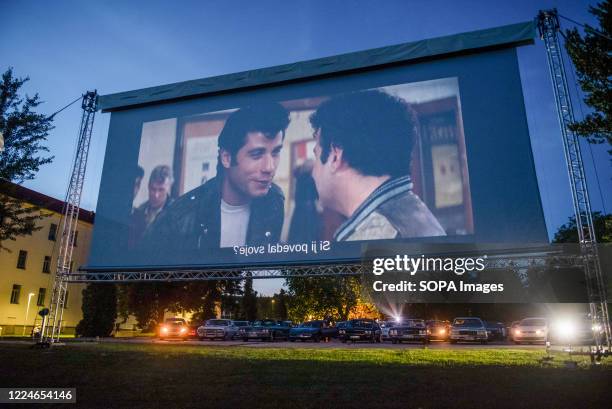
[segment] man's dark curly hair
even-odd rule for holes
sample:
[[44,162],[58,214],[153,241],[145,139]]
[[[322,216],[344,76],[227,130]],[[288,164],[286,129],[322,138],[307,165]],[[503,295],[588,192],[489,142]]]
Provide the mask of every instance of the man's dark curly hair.
[[379,176],[388,175],[396,177],[410,174],[410,158],[417,132],[415,115],[409,104],[401,99],[377,90],[348,93],[334,97],[324,102],[310,118],[310,122],[315,130],[320,130],[321,162],[326,163],[332,147],[342,148],[343,152],[343,159],[354,169],[366,176]]
[[[227,120],[218,138],[218,148],[226,150],[231,154],[233,166],[235,163],[235,156],[242,146],[244,146],[247,133],[252,132],[261,132],[269,139],[273,139],[281,131],[283,140],[284,138],[286,129],[289,123],[289,112],[281,105],[274,102],[264,102],[260,104],[244,107],[232,113]],[[223,168],[219,157],[217,168],[218,175]]]

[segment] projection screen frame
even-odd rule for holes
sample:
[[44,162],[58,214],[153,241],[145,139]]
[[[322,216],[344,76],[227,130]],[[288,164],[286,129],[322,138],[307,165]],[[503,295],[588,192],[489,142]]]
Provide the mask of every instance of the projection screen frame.
[[[533,21],[506,26],[380,48],[273,67],[143,89],[115,94],[99,96],[99,108],[104,112],[117,112],[161,104],[165,104],[197,99],[204,97],[277,86],[387,68],[421,63],[427,61],[504,49],[511,49],[534,42],[535,26]],[[309,268],[327,269],[334,266],[351,265],[349,260],[341,260],[328,263],[323,262],[308,264]],[[88,267],[79,270],[100,273],[117,271],[116,267]],[[264,270],[272,268],[264,263],[247,267],[246,270]],[[198,267],[197,271],[204,271],[208,270],[225,271],[216,265]],[[145,271],[145,268],[128,267],[118,270],[129,271]],[[155,271],[164,271],[181,270],[164,267]],[[287,263],[287,266],[296,266],[301,263]],[[245,269],[240,266],[231,269]]]

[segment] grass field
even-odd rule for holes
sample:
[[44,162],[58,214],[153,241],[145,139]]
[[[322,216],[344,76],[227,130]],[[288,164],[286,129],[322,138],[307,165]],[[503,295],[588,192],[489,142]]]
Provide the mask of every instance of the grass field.
[[425,349],[385,350],[349,348],[327,349],[298,349],[134,344],[107,344],[81,343],[55,347],[49,350],[34,350],[25,345],[0,344],[0,387],[77,387],[77,406],[106,408],[119,407],[153,408],[222,407],[289,407],[293,408],[358,407],[370,408],[447,407],[520,408],[524,407],[583,408],[608,407],[611,396],[612,366],[609,359],[601,367],[591,368],[585,358],[573,358],[580,362],[577,369],[564,369],[565,355],[556,356],[551,365],[543,365],[540,360],[545,352],[537,350],[429,350]]

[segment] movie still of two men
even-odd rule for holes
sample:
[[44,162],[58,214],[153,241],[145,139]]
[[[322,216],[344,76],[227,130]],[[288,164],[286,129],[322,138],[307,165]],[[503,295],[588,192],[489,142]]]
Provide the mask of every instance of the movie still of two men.
[[457,79],[446,79],[400,84],[333,95],[280,101],[267,101],[227,110],[143,123],[138,164],[134,166],[134,185],[128,244],[130,248],[165,248],[198,249],[261,245],[277,243],[307,243],[319,240],[339,242],[402,239],[470,234],[474,229]]

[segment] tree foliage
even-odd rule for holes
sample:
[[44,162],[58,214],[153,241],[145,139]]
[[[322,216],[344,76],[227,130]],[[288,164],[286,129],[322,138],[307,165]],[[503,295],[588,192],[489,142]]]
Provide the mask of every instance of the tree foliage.
[[360,277],[296,277],[286,279],[290,299],[288,309],[288,315],[291,320],[298,322],[313,318],[327,318],[335,320],[347,320],[351,312],[359,303],[361,292],[361,286]]
[[[38,95],[21,97],[19,91],[29,78],[17,78],[13,76],[13,71],[10,67],[2,76],[0,83],[0,131],[4,139],[4,146],[0,154],[0,180],[19,183],[33,178],[41,166],[51,162],[53,158],[40,153],[48,152],[48,148],[43,144],[53,126],[51,118],[35,112],[35,108],[41,103]],[[0,251],[8,249],[1,244],[7,240],[15,240],[18,236],[31,234],[38,229],[36,222],[47,215],[41,212],[40,208],[32,206],[23,206],[21,202],[15,199],[9,183],[4,183],[0,195]]]
[[[566,40],[565,44],[569,55],[576,69],[578,81],[585,94],[585,103],[594,110],[582,120],[572,124],[571,129],[581,136],[587,137],[590,143],[602,143],[606,141],[612,145],[612,39],[612,7],[610,1],[607,0],[589,8],[590,13],[596,17],[599,23],[598,30],[586,24],[583,37],[576,28],[565,32]],[[608,152],[612,154],[612,149]]]
[[274,295],[273,300],[274,298],[274,311],[275,315],[278,320],[286,321],[288,319],[287,298],[288,298],[285,289],[280,289],[279,293]]
[[238,314],[235,308],[236,300],[236,295],[239,291],[237,284],[233,281],[200,281],[196,282],[147,282],[130,284],[121,288],[119,300],[120,309],[118,314],[124,318],[131,314],[135,317],[140,328],[153,332],[157,326],[163,322],[165,313],[178,313],[189,312],[193,313],[193,321],[200,322],[217,316],[217,308],[220,307],[225,310],[231,310],[232,314]]
[[117,316],[117,293],[116,286],[112,284],[91,283],[83,291],[83,296],[82,307],[83,317],[76,327],[76,332],[78,336],[91,337],[99,336],[104,337],[110,336],[113,330]]
[[253,288],[253,279],[248,277],[245,281],[244,285],[242,301],[242,317],[249,321],[253,321],[257,319],[258,312],[257,303],[257,292]]
[[[608,243],[612,242],[612,214],[608,214],[604,215],[600,212],[593,212],[592,216],[596,239],[598,243]],[[566,224],[562,225],[555,234],[553,241],[555,243],[578,243],[579,240],[575,216],[571,216]]]

